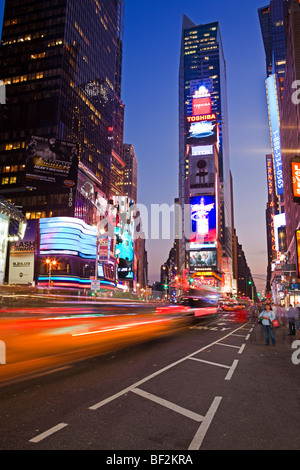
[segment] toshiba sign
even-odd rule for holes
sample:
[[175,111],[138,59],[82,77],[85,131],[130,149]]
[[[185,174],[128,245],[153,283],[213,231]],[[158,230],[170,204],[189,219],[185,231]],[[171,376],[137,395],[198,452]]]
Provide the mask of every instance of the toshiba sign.
[[211,98],[209,97],[204,97],[202,98],[194,98],[193,101],[193,116],[197,116],[202,115],[211,114]]

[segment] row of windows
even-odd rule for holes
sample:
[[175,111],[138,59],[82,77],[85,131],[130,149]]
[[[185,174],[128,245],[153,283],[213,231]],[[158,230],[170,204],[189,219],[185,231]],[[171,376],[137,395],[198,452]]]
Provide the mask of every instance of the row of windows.
[[17,182],[17,177],[15,176],[11,176],[13,177],[2,177],[1,180],[1,185],[16,184]]
[[26,144],[25,142],[14,142],[12,143],[0,144],[0,151],[8,151],[13,150],[24,149]]
[[24,163],[23,165],[16,165],[0,167],[0,173],[11,173],[19,171],[24,171],[25,167]]

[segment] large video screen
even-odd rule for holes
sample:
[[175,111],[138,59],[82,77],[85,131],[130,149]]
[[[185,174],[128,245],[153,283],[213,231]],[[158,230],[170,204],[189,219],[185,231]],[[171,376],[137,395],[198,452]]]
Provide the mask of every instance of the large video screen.
[[191,146],[212,145],[216,143],[218,139],[218,128],[217,121],[215,120],[213,121],[204,121],[188,123],[187,134],[187,144]]
[[207,251],[191,251],[190,254],[190,266],[191,270],[206,267],[216,267],[217,263],[217,251],[215,250],[211,250]]

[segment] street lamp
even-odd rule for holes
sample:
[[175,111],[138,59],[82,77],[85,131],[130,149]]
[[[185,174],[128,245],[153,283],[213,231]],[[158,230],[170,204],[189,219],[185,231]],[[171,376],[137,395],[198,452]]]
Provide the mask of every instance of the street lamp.
[[49,273],[49,277],[48,286],[50,290],[51,287],[51,278],[52,266],[56,266],[57,265],[57,261],[55,260],[56,259],[52,260],[48,258],[47,260],[46,258],[46,264],[48,265]]

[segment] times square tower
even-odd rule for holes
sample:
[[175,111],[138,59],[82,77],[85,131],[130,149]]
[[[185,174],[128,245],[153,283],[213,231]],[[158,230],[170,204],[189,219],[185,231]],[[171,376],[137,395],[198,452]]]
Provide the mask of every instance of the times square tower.
[[197,26],[184,15],[183,19],[179,79],[179,201],[182,208],[182,217],[179,256],[180,270],[188,274],[196,288],[197,283],[220,288],[224,292],[233,292],[233,256],[232,241],[233,227],[232,190],[229,157],[226,68],[219,26],[218,22]]

